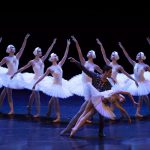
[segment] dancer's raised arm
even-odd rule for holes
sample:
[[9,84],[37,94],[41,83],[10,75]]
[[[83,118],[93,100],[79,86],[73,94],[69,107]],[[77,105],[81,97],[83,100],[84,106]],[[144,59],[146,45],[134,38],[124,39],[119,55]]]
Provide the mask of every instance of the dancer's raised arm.
[[48,49],[45,55],[41,58],[43,62],[46,60],[50,53],[52,49],[55,44],[57,39],[55,37],[52,43]]
[[13,76],[11,76],[11,79],[18,73],[23,71],[30,67],[31,65],[32,67],[32,61],[34,60],[32,60],[28,62],[25,66],[21,67],[18,71],[13,74]]
[[150,37],[147,37],[146,39],[149,45],[150,45]]
[[27,40],[30,35],[31,34],[27,34],[25,37],[21,47],[19,51],[16,55],[16,58],[19,59],[20,59],[20,58],[22,55],[24,51],[27,41]]
[[70,39],[67,39],[67,44],[66,49],[64,55],[62,59],[59,63],[60,67],[61,65],[62,67],[65,62],[68,55],[70,43]]
[[123,46],[121,42],[118,42],[119,47],[121,48],[124,54],[130,63],[134,66],[136,62],[133,60],[131,58]]
[[71,36],[72,40],[75,42],[78,53],[80,61],[84,66],[85,60],[82,53],[80,46],[77,40],[74,36]]
[[119,68],[119,71],[126,75],[127,77],[134,81],[137,87],[138,87],[138,82],[130,75],[126,72],[122,66]]
[[44,74],[45,75],[43,75],[37,80],[33,86],[32,90],[33,89],[34,90],[37,84],[47,76],[51,73],[53,72],[49,67]]
[[111,62],[109,60],[106,55],[105,49],[104,48],[102,44],[98,38],[96,40],[98,45],[100,45],[101,52],[103,56],[103,58],[106,64],[109,65],[110,65]]

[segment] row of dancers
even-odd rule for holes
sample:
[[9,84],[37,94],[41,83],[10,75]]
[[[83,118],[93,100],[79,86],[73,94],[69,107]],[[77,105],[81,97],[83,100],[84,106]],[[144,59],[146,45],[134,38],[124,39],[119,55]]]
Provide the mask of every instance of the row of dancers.
[[[79,43],[75,37],[71,36],[72,41],[75,43],[79,56],[80,64],[74,58],[70,58],[70,61],[77,65],[82,71],[82,73],[73,77],[68,81],[63,78],[63,72],[62,68],[68,56],[69,49],[71,42],[68,38],[65,52],[63,57],[59,62],[59,58],[57,54],[51,52],[53,48],[56,43],[57,39],[55,38],[45,54],[46,55],[42,55],[42,50],[40,47],[36,47],[33,52],[35,58],[31,60],[24,66],[18,69],[19,65],[19,61],[24,51],[27,41],[31,34],[27,34],[24,39],[23,43],[20,49],[17,54],[15,54],[16,50],[14,45],[8,45],[6,51],[9,54],[0,61],[0,66],[6,64],[7,68],[3,67],[0,67],[0,85],[3,89],[0,96],[0,108],[2,105],[6,94],[10,108],[10,112],[7,114],[14,114],[14,109],[12,95],[12,89],[27,89],[31,90],[31,93],[27,107],[28,113],[31,115],[32,105],[35,100],[36,108],[36,113],[34,117],[40,117],[40,91],[51,97],[48,104],[48,109],[47,116],[50,116],[52,106],[54,105],[56,109],[56,118],[53,122],[61,122],[61,115],[60,111],[59,98],[67,98],[75,94],[84,97],[85,101],[87,107],[84,107],[82,116],[81,113],[76,127],[72,129],[71,137],[78,129],[81,126],[80,123],[84,124],[95,111],[96,110],[103,116],[112,119],[116,118],[113,112],[114,107],[120,108],[120,111],[128,117],[129,122],[131,122],[130,116],[127,112],[122,106],[122,104],[125,100],[124,94],[129,96],[132,101],[134,105],[137,105],[137,109],[135,115],[138,117],[143,117],[140,113],[141,108],[143,101],[146,101],[149,106],[148,94],[150,93],[150,75],[149,73],[150,69],[149,65],[145,64],[144,61],[146,57],[143,52],[139,52],[136,57],[137,62],[131,59],[131,58],[121,43],[118,44],[127,58],[129,62],[133,65],[134,71],[133,75],[128,74],[122,66],[118,64],[119,56],[118,52],[114,51],[111,55],[110,60],[107,58],[105,50],[102,43],[98,38],[96,41],[99,46],[105,62],[107,66],[102,69],[97,65],[94,62],[96,55],[94,50],[90,50],[87,54],[88,61],[84,59]],[[50,54],[49,61],[53,64],[48,67],[44,74],[44,63]],[[32,67],[33,73],[24,72],[28,67]],[[138,104],[134,99],[133,96],[139,96]],[[150,44],[150,39],[147,38],[148,43]],[[110,85],[107,86],[108,82],[105,81],[109,81]],[[97,73],[90,75],[96,71]],[[110,108],[108,103],[111,103]]]

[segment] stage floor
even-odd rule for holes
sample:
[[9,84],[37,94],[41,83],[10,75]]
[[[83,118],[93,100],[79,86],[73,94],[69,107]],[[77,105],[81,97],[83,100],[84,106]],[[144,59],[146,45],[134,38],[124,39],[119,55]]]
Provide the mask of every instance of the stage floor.
[[[51,119],[55,118],[55,114],[53,112],[51,118],[46,118],[45,115],[47,111],[47,106],[49,97],[41,93],[41,118],[35,119],[32,117],[26,117],[26,107],[30,93],[30,91],[19,90],[21,91],[14,91],[13,95],[15,110],[15,116],[8,116],[6,113],[9,111],[6,99],[1,110],[4,113],[0,115],[0,150],[56,150],[93,150],[144,150],[149,149],[150,145],[150,119],[149,112],[148,108],[144,104],[142,108],[142,113],[145,117],[139,120],[134,117],[134,115],[136,108],[132,106],[131,102],[127,99],[127,102],[123,105],[131,116],[132,120],[131,124],[128,123],[126,119],[120,121],[120,113],[117,109],[115,112],[117,116],[117,120],[112,122],[108,120],[105,121],[105,127],[104,131],[107,137],[101,138],[98,137],[98,123],[97,125],[98,117],[97,113],[93,118],[93,124],[87,124],[77,132],[73,138],[69,138],[69,134],[62,136],[59,135],[60,131],[66,126],[68,122],[78,110],[80,106],[84,101],[81,97],[74,96],[65,100],[60,100],[61,109],[62,117],[62,122],[57,124],[52,123]],[[35,110],[33,106],[33,115]]]

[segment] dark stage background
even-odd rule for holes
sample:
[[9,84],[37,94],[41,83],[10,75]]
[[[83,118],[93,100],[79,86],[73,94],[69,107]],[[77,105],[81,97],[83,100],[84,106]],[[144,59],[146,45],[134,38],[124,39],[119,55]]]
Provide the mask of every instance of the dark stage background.
[[[5,52],[7,45],[11,43],[15,45],[17,50],[19,49],[23,41],[25,34],[30,32],[31,36],[28,40],[26,48],[20,62],[20,67],[24,65],[31,59],[34,57],[32,53],[34,48],[38,46],[42,48],[44,54],[55,36],[58,40],[52,52],[56,52],[61,59],[65,51],[66,43],[66,39],[73,35],[77,38],[81,47],[83,54],[85,58],[88,50],[92,49],[96,51],[97,59],[94,61],[101,67],[105,64],[102,57],[99,47],[97,44],[95,39],[98,37],[102,42],[106,51],[108,58],[110,57],[111,52],[115,50],[119,52],[120,58],[119,63],[130,73],[132,73],[132,67],[123,54],[121,50],[118,45],[118,41],[121,41],[129,53],[134,60],[138,51],[143,51],[147,57],[146,63],[150,64],[149,57],[150,59],[150,44],[149,46],[146,40],[146,37],[150,36],[150,24],[149,13],[148,9],[141,9],[134,7],[134,9],[130,8],[131,9],[126,8],[102,7],[96,8],[98,7],[69,7],[63,8],[65,7],[51,9],[54,6],[51,6],[50,9],[46,9],[48,11],[40,11],[40,9],[34,8],[34,12],[27,9],[26,11],[18,11],[14,12],[10,11],[2,12],[0,14],[1,23],[0,24],[0,36],[4,37],[0,46],[1,52],[0,59],[7,55]],[[64,78],[68,79],[75,75],[81,72],[75,67],[67,61],[63,66],[64,72]],[[69,56],[72,56],[78,59],[78,55],[74,44],[72,41],[70,48]],[[47,68],[50,64],[47,59],[45,68]],[[31,72],[31,69],[27,70]]]

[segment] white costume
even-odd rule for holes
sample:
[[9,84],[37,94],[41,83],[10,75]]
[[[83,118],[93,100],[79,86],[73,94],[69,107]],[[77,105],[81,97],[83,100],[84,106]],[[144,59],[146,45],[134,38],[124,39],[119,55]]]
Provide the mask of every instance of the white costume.
[[69,88],[69,84],[67,80],[63,79],[63,73],[62,69],[60,65],[53,65],[48,68],[53,72],[52,75],[52,76],[51,80],[43,85],[41,91],[42,89],[42,92],[50,96],[60,98],[67,98],[73,95],[70,91]]
[[91,83],[86,83],[86,88],[88,95],[88,99],[91,100],[92,103],[95,109],[102,115],[107,118],[114,119],[115,119],[116,116],[115,115],[111,110],[109,106],[105,105],[102,101],[103,101],[103,96],[104,98],[108,98],[113,94],[114,94],[115,91],[113,90],[109,90],[102,92],[100,92],[94,87],[93,86]]
[[22,89],[24,88],[23,83],[22,85],[20,81],[22,81],[22,75],[23,74],[19,73],[12,79],[9,78],[18,70],[19,62],[15,55],[14,56],[10,56],[4,57],[7,59],[8,63],[6,64],[8,68],[2,68],[1,66],[1,70],[0,77],[2,81],[3,86],[8,88],[17,89]]
[[[86,88],[85,84],[89,82],[91,83],[92,81],[92,79],[87,75],[83,72],[82,73],[73,77],[69,80],[69,83],[70,89],[72,93],[77,95],[80,96],[84,96],[85,98],[87,91],[86,93]],[[91,62],[86,61],[84,65],[84,67],[85,67],[90,71],[94,72],[94,70],[95,64],[93,63],[89,63]]]
[[[127,91],[131,93],[132,95],[137,96],[148,95],[150,92],[150,78],[148,81],[145,77],[145,68],[149,66],[144,63],[136,63],[134,67],[134,75],[132,75],[138,83],[139,84],[138,88],[135,84],[135,82],[131,81],[130,80],[131,84],[127,89]],[[147,77],[148,79],[148,76]]]
[[[38,79],[44,74],[44,65],[43,61],[39,58],[36,62],[36,60],[32,60],[33,66],[32,64],[34,73],[28,73],[26,72],[21,75],[23,75],[23,79],[24,87],[27,89],[32,90],[33,86]],[[35,90],[41,91],[42,88],[44,84],[45,84],[51,80],[51,78],[52,77],[48,76],[46,77],[40,82],[36,85]]]

